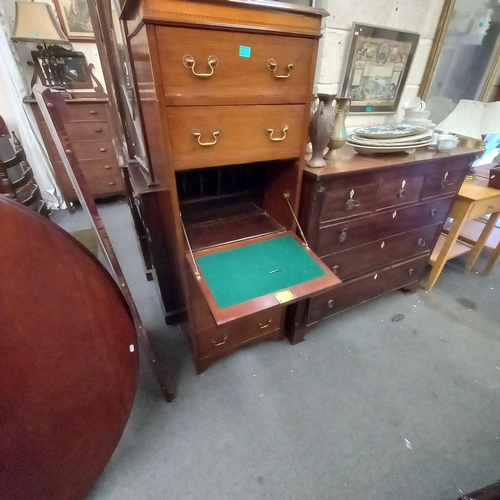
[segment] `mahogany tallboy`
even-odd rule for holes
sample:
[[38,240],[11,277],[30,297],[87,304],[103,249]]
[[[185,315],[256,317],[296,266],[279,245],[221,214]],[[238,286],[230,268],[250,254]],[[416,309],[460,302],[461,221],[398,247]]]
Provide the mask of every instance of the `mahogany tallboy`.
[[294,303],[332,289],[341,281],[295,234],[308,125],[318,43],[322,17],[328,15],[324,10],[265,1],[235,0],[231,1],[125,0],[122,4],[122,19],[127,38],[144,138],[147,160],[131,164],[126,184],[132,195],[136,226],[141,239],[145,261],[156,274],[168,322],[183,319],[198,373],[241,346],[266,339],[281,340],[284,335],[286,310]]
[[385,293],[398,289],[415,291],[419,284],[433,248],[468,169],[480,152],[459,147],[448,153],[437,153],[422,149],[411,155],[403,154],[378,155],[370,157],[356,154],[349,145],[338,150],[337,158],[321,169],[306,169],[302,186],[300,221],[310,246],[342,281],[341,285],[328,292],[291,306],[287,318],[289,339],[293,344],[302,341],[307,328],[326,318]]

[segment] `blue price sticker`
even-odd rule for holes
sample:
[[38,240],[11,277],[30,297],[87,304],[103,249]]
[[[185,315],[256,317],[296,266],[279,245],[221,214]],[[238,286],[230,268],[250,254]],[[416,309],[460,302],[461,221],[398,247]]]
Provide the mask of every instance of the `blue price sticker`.
[[367,106],[365,111],[367,112],[371,112],[372,111],[372,107],[371,106]]
[[246,58],[250,58],[251,54],[251,48],[250,46],[246,46],[240,45],[239,50],[239,56],[242,57]]

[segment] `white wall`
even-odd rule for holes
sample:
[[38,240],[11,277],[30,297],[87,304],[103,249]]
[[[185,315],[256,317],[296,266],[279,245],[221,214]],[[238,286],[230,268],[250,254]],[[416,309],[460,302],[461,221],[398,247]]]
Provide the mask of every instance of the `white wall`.
[[17,135],[18,131],[17,124],[14,117],[11,105],[9,101],[7,96],[6,91],[4,80],[7,76],[5,71],[0,71],[0,114],[4,119],[6,123],[9,130],[10,131],[14,130]]
[[[323,20],[323,37],[320,43],[314,91],[334,94],[341,91],[343,65],[348,54],[351,29],[353,22],[363,23],[416,32],[420,34],[420,40],[401,100],[400,106],[408,99],[417,95],[442,9],[444,0],[316,0],[315,5],[328,11],[331,15]],[[404,112],[400,109],[397,116],[393,114],[388,115],[371,113],[348,116],[346,126],[350,127],[368,124],[401,122]]]

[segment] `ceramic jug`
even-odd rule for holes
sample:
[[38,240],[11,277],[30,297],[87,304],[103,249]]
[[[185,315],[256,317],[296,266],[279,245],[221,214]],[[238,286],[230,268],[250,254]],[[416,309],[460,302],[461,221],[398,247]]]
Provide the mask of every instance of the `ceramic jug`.
[[310,123],[309,132],[312,145],[312,156],[307,162],[308,166],[313,168],[324,167],[326,163],[323,157],[324,152],[332,132],[334,111],[332,104],[336,96],[335,94],[323,94],[318,94],[319,102],[318,107],[311,119]]
[[336,148],[337,150],[344,145],[347,139],[347,132],[345,126],[345,120],[350,108],[351,103],[350,99],[346,98],[336,97],[335,100],[336,105],[335,110],[335,116],[331,134],[327,146],[329,150],[325,157],[325,158],[330,159],[334,157]]

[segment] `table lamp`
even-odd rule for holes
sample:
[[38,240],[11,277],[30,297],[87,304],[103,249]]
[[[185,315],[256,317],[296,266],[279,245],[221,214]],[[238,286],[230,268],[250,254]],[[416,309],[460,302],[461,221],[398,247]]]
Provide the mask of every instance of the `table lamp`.
[[[475,147],[484,147],[484,140],[487,135],[500,132],[500,102],[494,102],[486,103],[470,100],[461,100],[453,111],[440,123],[436,126],[436,130],[453,133],[466,140],[474,139],[477,141]],[[473,167],[471,174],[474,175]]]
[[45,81],[49,86],[62,89],[65,89],[64,64],[60,57],[60,52],[66,50],[59,45],[72,46],[62,31],[56,20],[53,12],[51,8],[47,3],[39,2],[30,2],[16,1],[16,14],[14,30],[12,40],[16,42],[32,43],[36,44],[38,52],[32,52],[32,56],[37,55],[38,62],[45,77]]

